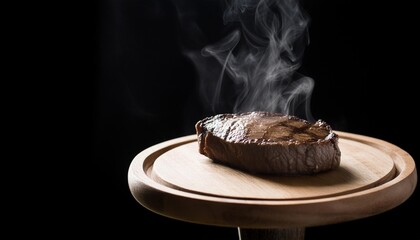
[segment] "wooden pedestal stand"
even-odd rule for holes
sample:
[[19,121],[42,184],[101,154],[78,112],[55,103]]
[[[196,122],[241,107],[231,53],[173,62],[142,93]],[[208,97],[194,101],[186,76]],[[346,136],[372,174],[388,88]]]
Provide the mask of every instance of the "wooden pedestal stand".
[[339,144],[342,154],[340,167],[335,170],[311,176],[279,177],[248,174],[214,162],[199,153],[195,135],[186,136],[160,143],[142,151],[133,159],[128,172],[128,181],[131,193],[142,206],[158,214],[183,221],[216,226],[238,227],[240,240],[304,239],[305,227],[325,225],[363,218],[384,212],[398,206],[411,196],[417,184],[417,176],[415,162],[409,154],[397,146],[379,139],[345,132],[337,132],[340,138]]

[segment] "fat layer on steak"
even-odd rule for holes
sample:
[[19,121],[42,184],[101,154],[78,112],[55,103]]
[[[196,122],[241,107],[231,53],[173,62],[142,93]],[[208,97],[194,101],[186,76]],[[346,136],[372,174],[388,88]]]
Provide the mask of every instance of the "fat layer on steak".
[[326,122],[319,120],[314,123],[293,116],[267,112],[249,112],[240,114],[221,114],[208,117],[198,121],[195,125],[199,147],[199,152],[213,160],[244,171],[260,174],[291,175],[309,175],[337,168],[340,163],[341,154],[338,144],[338,136]]

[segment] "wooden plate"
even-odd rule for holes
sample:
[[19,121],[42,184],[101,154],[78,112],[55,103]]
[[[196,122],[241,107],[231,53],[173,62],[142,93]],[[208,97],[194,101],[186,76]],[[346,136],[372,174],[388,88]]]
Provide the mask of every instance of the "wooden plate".
[[195,135],[181,137],[158,144],[143,151],[134,158],[129,168],[128,179],[130,190],[137,201],[146,208],[164,216],[195,223],[223,226],[253,228],[303,227],[329,224],[361,218],[384,212],[404,202],[414,191],[417,181],[417,175],[414,161],[410,155],[399,147],[379,139],[343,132],[337,132],[340,137],[339,146],[342,152],[341,163],[339,169],[312,176],[276,177],[249,174],[214,162],[199,153]]

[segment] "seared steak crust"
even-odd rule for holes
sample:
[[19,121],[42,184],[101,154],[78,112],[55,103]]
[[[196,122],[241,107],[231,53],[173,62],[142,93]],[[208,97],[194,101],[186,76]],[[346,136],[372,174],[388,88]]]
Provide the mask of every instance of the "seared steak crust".
[[340,163],[341,152],[338,146],[338,135],[332,131],[331,127],[322,120],[312,123],[294,116],[268,112],[249,112],[240,114],[221,114],[205,118],[197,122],[195,126],[199,145],[199,152],[213,160],[235,168],[253,173],[283,175],[304,175],[313,174],[337,168]]

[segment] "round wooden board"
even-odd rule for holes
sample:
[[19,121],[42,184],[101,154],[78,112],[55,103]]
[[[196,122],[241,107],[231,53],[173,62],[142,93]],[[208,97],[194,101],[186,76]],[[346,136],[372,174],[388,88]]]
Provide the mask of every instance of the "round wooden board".
[[342,162],[339,169],[312,176],[288,177],[273,177],[252,175],[213,162],[197,152],[196,136],[192,135],[173,139],[150,147],[141,152],[133,159],[128,172],[128,181],[131,192],[136,200],[147,209],[164,216],[194,223],[222,226],[252,228],[281,228],[316,226],[352,220],[380,213],[395,207],[404,202],[413,192],[417,183],[417,175],[414,161],[410,155],[399,147],[382,140],[366,136],[337,131],[340,137],[339,146],[342,151]]
[[204,194],[233,198],[256,199],[282,199],[286,200],[316,198],[347,193],[374,186],[389,180],[395,175],[395,169],[393,159],[387,154],[372,146],[359,142],[352,141],[348,139],[341,139],[339,145],[342,155],[340,167],[335,170],[310,176],[289,176],[279,177],[249,174],[215,162],[198,152],[198,144],[195,136],[191,136],[194,142],[187,142],[164,153],[157,158],[153,165],[152,178],[174,188]]

